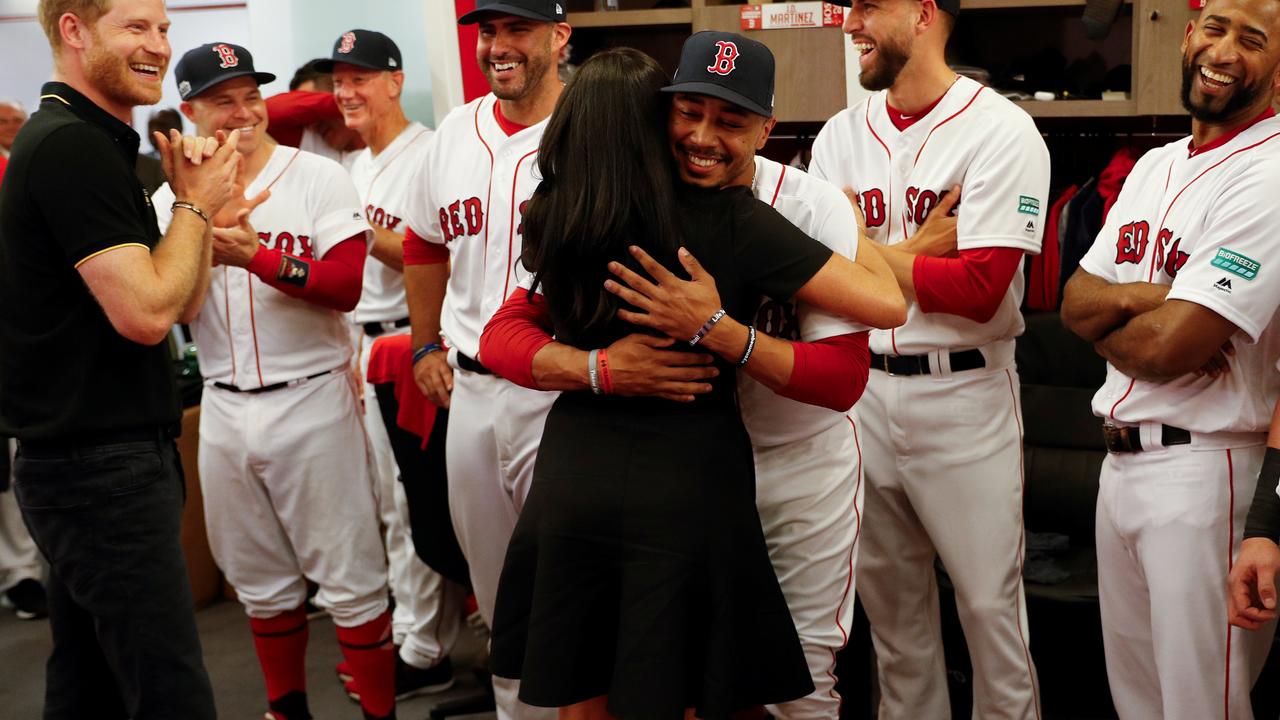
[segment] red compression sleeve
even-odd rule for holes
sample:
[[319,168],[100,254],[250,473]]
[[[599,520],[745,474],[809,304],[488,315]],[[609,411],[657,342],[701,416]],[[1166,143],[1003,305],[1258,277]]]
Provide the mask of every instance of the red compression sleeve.
[[868,331],[831,337],[819,341],[791,343],[794,353],[793,370],[786,386],[778,391],[779,395],[801,402],[843,412],[848,411],[862,395],[868,381],[869,367]]
[[407,228],[402,242],[404,253],[403,261],[406,266],[440,264],[450,260],[447,246],[442,244],[429,242],[416,233],[411,228]]
[[306,127],[323,120],[342,118],[341,112],[332,93],[304,91],[292,91],[275,95],[266,99],[269,133],[276,141],[284,145],[296,147],[300,144],[303,132]]
[[332,248],[319,260],[299,258],[276,249],[261,247],[247,268],[270,286],[290,296],[343,312],[354,310],[360,298],[363,280],[363,270],[367,253],[367,245],[361,234],[344,240]]
[[1023,258],[1023,251],[1015,248],[989,247],[960,251],[957,258],[939,258],[916,256],[913,267],[913,277],[917,302],[924,313],[945,313],[958,315],[977,322],[987,322],[994,317]]
[[496,374],[518,385],[538,390],[533,374],[533,359],[537,352],[553,340],[549,305],[542,295],[535,293],[530,297],[525,289],[516,289],[489,320],[481,336],[479,352],[483,363]]

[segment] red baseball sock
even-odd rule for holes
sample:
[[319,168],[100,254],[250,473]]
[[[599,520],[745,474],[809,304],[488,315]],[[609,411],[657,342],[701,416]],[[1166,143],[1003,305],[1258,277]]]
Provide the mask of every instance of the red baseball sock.
[[350,667],[356,685],[359,689],[362,707],[367,717],[376,718],[389,718],[394,716],[395,698],[395,649],[392,638],[389,610],[370,622],[354,627],[336,627],[337,636],[343,655]]
[[268,618],[250,618],[250,624],[254,637],[255,648],[263,671],[269,701],[277,700],[291,692],[305,693],[305,653],[309,635],[306,613],[303,607]]

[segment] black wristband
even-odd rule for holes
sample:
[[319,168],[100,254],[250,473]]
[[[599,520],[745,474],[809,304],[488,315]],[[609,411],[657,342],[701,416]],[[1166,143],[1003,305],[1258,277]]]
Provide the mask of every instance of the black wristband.
[[1267,447],[1252,503],[1247,517],[1244,538],[1261,537],[1280,543],[1280,495],[1277,495],[1277,487],[1280,482],[1280,449]]

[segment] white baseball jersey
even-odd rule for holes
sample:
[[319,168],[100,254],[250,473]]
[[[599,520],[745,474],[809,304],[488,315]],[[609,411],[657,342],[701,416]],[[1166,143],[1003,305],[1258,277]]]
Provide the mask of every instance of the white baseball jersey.
[[[370,148],[365,148],[357,153],[350,167],[351,177],[364,204],[365,216],[371,225],[404,234],[404,218],[409,199],[409,185],[418,168],[423,166],[432,131],[413,121],[376,157]],[[372,257],[365,265],[362,296],[353,314],[354,323],[395,321],[408,317],[403,278],[403,273]]]
[[[192,328],[199,351],[200,370],[205,379],[248,389],[301,378],[350,364],[352,353],[349,327],[342,313],[285,294],[261,281],[244,268],[220,266],[213,268],[210,288]],[[333,161],[289,147],[277,146],[265,166],[245,190],[245,198],[252,198],[270,186],[271,197],[251,213],[249,220],[263,245],[306,259],[318,259],[339,243],[355,236],[367,241],[369,231],[356,190],[345,170]],[[166,229],[171,219],[172,191],[167,184],[156,191],[154,202],[160,227]]]
[[1280,335],[1272,324],[1280,301],[1280,282],[1270,274],[1280,272],[1280,248],[1274,238],[1280,223],[1280,203],[1276,203],[1276,189],[1280,187],[1280,117],[1260,121],[1221,145],[1192,152],[1187,138],[1148,152],[1135,165],[1093,246],[1081,262],[1082,269],[1112,283],[1147,282],[1171,286],[1167,299],[1194,302],[1233,322],[1241,331],[1232,339],[1237,353],[1230,359],[1231,371],[1217,378],[1186,376],[1164,383],[1139,382],[1109,365],[1106,382],[1094,397],[1093,408],[1097,415],[1121,424],[1164,423],[1199,432],[1258,432],[1267,430],[1280,386],[1280,377],[1273,370],[1280,351]]
[[497,97],[490,93],[450,112],[439,126],[426,158],[413,182],[405,210],[407,227],[426,241],[446,245],[450,251],[451,271],[441,316],[442,335],[450,347],[475,359],[483,326],[517,285],[513,266],[522,249],[521,213],[540,180],[536,172],[536,154],[546,120],[508,136],[496,120]]
[[304,129],[299,145],[299,149],[330,159],[349,169],[357,154],[356,152],[345,152],[334,149],[326,142],[321,134],[309,127]]
[[[770,204],[785,218],[806,234],[851,259],[856,259],[858,236],[856,217],[845,195],[833,185],[801,171],[757,156],[753,192],[760,201]],[[844,413],[782,397],[744,373],[738,373],[741,412],[753,444],[762,447],[771,447],[814,436],[838,423],[847,423]],[[782,303],[763,298],[753,323],[758,331],[789,341],[814,341],[869,329],[814,307],[793,301]]]
[[[869,237],[888,245],[903,242],[919,228],[940,197],[955,184],[963,188],[958,213],[958,247],[962,250],[990,247],[1010,247],[1034,254],[1039,252],[1050,177],[1048,151],[1030,116],[1009,101],[973,80],[960,76],[932,111],[901,132],[888,117],[887,92],[878,92],[829,120],[815,140],[810,172],[841,187],[850,187],[860,194]],[[907,323],[891,331],[872,330],[870,343],[872,351],[888,355],[922,354],[942,349],[979,347],[1018,336],[1025,328],[1019,308],[1025,286],[1022,274],[1017,272],[994,318],[982,324],[950,313],[923,313],[915,302],[909,303]]]

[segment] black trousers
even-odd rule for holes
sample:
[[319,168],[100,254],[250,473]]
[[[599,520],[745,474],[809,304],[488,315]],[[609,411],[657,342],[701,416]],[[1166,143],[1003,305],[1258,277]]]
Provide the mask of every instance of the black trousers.
[[448,410],[441,408],[438,412],[425,449],[421,447],[422,439],[397,425],[398,405],[392,383],[374,385],[382,417],[401,476],[408,510],[411,535],[417,556],[428,566],[446,578],[469,588],[470,580],[468,565],[458,543],[449,510],[447,472],[444,455]]
[[216,715],[210,682],[203,663],[187,570],[180,543],[180,525],[186,485],[173,441],[158,440],[53,450],[20,448],[14,466],[17,498],[32,537],[52,568],[49,593],[53,649],[47,664],[44,720],[117,719],[212,720]]

